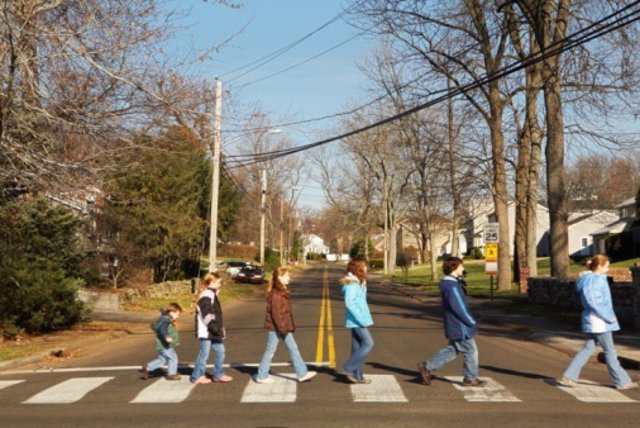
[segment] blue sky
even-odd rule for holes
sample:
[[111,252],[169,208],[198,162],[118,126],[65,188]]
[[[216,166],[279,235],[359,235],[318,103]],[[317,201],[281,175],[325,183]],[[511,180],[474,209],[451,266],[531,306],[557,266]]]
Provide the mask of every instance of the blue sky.
[[[342,12],[347,5],[343,0],[251,0],[239,1],[244,7],[233,9],[200,0],[184,0],[177,3],[192,10],[184,22],[188,25],[181,33],[183,40],[191,39],[198,48],[218,44],[232,36],[232,40],[209,62],[198,69],[198,73],[206,73],[210,77],[219,76],[225,89],[229,90],[244,103],[260,103],[273,122],[316,118],[345,110],[349,104],[368,99],[364,91],[366,82],[357,68],[357,62],[363,59],[374,42],[364,37],[358,37],[305,64],[271,78],[237,89],[242,86],[310,58],[353,37],[359,31],[342,20],[336,21],[269,63],[243,76],[237,77],[242,73],[228,74],[234,70],[288,45],[315,30]],[[331,120],[306,126],[305,133],[283,130],[296,145],[318,140],[323,131],[331,134],[334,124]],[[318,184],[310,183],[301,195],[300,204],[316,207],[322,206],[323,199]]]

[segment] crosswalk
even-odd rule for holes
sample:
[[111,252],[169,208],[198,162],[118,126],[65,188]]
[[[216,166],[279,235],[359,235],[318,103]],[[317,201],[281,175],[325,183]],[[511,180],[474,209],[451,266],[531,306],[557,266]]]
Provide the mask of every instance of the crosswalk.
[[[27,405],[48,404],[68,404],[78,402],[86,398],[88,394],[99,394],[100,388],[112,382],[117,376],[74,376],[42,390],[19,403]],[[231,398],[244,403],[292,403],[300,399],[299,394],[300,386],[294,373],[280,373],[272,376],[274,383],[260,384],[254,382],[247,376],[246,384],[239,397]],[[406,403],[410,402],[402,387],[394,375],[369,375],[370,384],[336,384],[335,388],[349,388],[352,401],[356,403]],[[182,375],[179,381],[169,381],[161,377],[151,382],[141,382],[142,389],[128,402],[132,404],[149,403],[163,404],[180,403],[188,400],[196,386],[191,383],[188,376]],[[517,403],[523,401],[506,387],[491,377],[482,377],[487,383],[486,387],[478,388],[463,386],[461,377],[447,376],[442,378],[444,385],[448,385],[460,393],[460,398],[468,402],[478,402],[493,403],[508,402]],[[618,390],[582,379],[576,386],[571,387],[555,384],[549,386],[565,393],[578,401],[588,403],[639,403]],[[29,385],[32,380],[24,379],[0,380],[0,392]],[[404,388],[412,388],[414,384],[409,384]]]

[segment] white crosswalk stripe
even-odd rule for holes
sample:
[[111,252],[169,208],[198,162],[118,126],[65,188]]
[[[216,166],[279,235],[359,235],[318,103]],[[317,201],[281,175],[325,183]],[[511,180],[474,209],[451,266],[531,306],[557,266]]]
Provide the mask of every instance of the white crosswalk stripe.
[[39,393],[23,402],[27,404],[59,404],[72,403],[80,400],[88,393],[105,383],[113,379],[113,377],[89,377],[85,378],[75,378],[69,379],[51,387]]
[[10,380],[8,381],[0,381],[0,389],[2,389],[21,383],[25,381],[23,380]]
[[447,376],[444,378],[451,382],[456,389],[463,391],[464,399],[469,402],[520,402],[521,400],[514,395],[505,387],[493,379],[486,377],[480,378],[488,383],[483,387],[466,387],[462,385],[463,377]]
[[297,380],[296,375],[287,373],[270,376],[275,381],[270,384],[259,384],[250,379],[247,384],[243,392],[241,400],[242,403],[274,403],[295,402],[297,394]]
[[557,385],[558,388],[571,395],[580,401],[591,403],[636,403],[637,401],[630,398],[612,387],[600,385],[590,381],[584,380],[581,379],[579,383],[572,387]]
[[181,380],[171,381],[161,378],[142,390],[130,403],[178,403],[184,401],[189,395],[195,386],[195,385],[190,382],[189,376],[181,376]]
[[399,384],[393,375],[368,375],[367,378],[371,380],[371,384],[357,384],[351,385],[351,393],[355,402],[408,402]]

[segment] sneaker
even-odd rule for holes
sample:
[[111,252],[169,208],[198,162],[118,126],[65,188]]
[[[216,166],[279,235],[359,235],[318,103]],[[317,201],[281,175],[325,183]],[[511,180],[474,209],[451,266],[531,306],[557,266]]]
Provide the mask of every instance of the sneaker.
[[193,383],[197,385],[200,384],[208,384],[212,382],[212,380],[206,376],[204,375],[203,375],[193,382]]
[[363,378],[359,380],[356,382],[359,384],[371,384],[372,382],[372,380],[370,379]]
[[178,374],[173,374],[175,375],[169,375],[165,376],[165,379],[171,381],[176,381],[181,380],[182,377]]
[[230,382],[234,379],[232,377],[227,375],[223,375],[223,376],[214,379],[213,381],[217,383],[225,383]]
[[486,386],[487,382],[477,378],[473,379],[464,379],[462,383],[463,386],[468,387],[482,387]]
[[256,376],[253,376],[253,381],[260,384],[270,384],[274,383],[274,379],[273,378],[269,376],[265,378],[259,379],[256,374]]
[[138,371],[142,372],[142,376],[141,377],[142,380],[145,380],[149,379],[150,376],[146,365],[143,365],[141,369]]
[[431,378],[432,376],[430,371],[428,370],[425,362],[421,362],[419,363],[418,364],[418,369],[424,385],[430,385],[431,383]]
[[359,383],[358,380],[354,374],[343,369],[339,372],[346,377],[349,382],[355,384]]
[[557,380],[557,383],[561,385],[561,386],[570,387],[575,387],[577,384],[577,382],[572,380],[565,376],[564,375],[561,379]]
[[311,379],[318,374],[317,373],[316,371],[308,371],[306,374],[298,379],[298,382],[303,382],[307,381]]
[[636,382],[629,382],[629,383],[625,385],[620,387],[616,387],[617,390],[627,390],[638,389],[639,387],[638,383]]

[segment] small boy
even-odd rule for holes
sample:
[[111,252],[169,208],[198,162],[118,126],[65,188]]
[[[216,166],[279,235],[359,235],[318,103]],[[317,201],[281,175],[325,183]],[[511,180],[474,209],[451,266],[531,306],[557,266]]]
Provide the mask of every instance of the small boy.
[[161,316],[154,322],[151,325],[152,330],[156,333],[156,348],[159,352],[159,356],[142,367],[143,374],[142,379],[149,379],[150,373],[158,369],[166,363],[168,367],[166,380],[180,380],[181,376],[177,374],[178,358],[175,347],[179,346],[179,335],[174,323],[179,317],[182,309],[178,303],[171,303],[165,308],[160,310]]
[[458,354],[463,353],[463,378],[462,385],[466,387],[485,387],[487,382],[478,378],[478,352],[474,337],[478,334],[477,323],[470,313],[464,295],[464,270],[462,258],[450,257],[443,262],[443,271],[446,276],[441,281],[439,285],[442,300],[445,335],[448,340],[448,346],[442,349],[429,360],[418,363],[418,369],[424,385],[431,385],[432,373],[439,369],[449,362],[455,359]]

